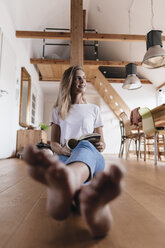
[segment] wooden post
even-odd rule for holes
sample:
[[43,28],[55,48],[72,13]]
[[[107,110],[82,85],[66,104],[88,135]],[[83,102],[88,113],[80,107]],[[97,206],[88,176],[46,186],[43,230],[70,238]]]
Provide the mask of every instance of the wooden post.
[[78,65],[83,66],[83,0],[71,0],[71,39],[70,44],[71,42],[70,60],[70,64],[73,65]]
[[[86,10],[83,10],[83,35],[85,33],[86,23]],[[85,41],[83,41],[83,57],[85,61]]]

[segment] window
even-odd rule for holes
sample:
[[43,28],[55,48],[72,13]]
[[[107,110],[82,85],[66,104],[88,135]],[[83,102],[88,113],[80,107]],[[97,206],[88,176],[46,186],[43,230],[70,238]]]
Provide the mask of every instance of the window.
[[161,105],[161,104],[165,103],[165,90],[163,86],[161,89],[160,88],[157,94],[157,105]]
[[36,97],[33,93],[32,95],[32,105],[31,118],[31,123],[34,124],[35,124],[35,120],[36,110]]

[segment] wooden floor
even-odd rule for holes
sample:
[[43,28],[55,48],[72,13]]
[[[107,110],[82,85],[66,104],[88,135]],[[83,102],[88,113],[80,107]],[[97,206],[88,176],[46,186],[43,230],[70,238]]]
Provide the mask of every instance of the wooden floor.
[[[109,235],[102,239],[93,240],[90,236],[84,223],[79,215],[73,213],[67,220],[60,222],[56,221],[50,218],[45,212],[46,190],[44,186],[34,181],[27,175],[25,163],[21,160],[17,159],[9,159],[5,160],[0,160],[0,248],[63,248],[67,247],[78,248],[80,247],[85,248],[165,248],[165,165],[162,163],[155,168],[152,160],[150,163],[138,162],[132,160],[126,161],[121,161],[126,169],[125,184],[123,194],[110,204],[114,219],[113,227]],[[106,156],[107,165],[110,159]],[[112,160],[118,162],[118,159],[113,158]]]

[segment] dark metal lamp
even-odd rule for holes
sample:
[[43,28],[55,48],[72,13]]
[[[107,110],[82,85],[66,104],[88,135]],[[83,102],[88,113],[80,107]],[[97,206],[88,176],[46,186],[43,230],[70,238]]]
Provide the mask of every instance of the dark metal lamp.
[[137,65],[134,63],[130,63],[126,65],[126,78],[123,84],[122,88],[125,89],[132,90],[140,88],[142,86],[141,82],[137,76],[136,77],[137,69]]
[[158,30],[152,30],[148,33],[147,34],[147,39],[146,43],[147,47],[147,51],[144,57],[142,62],[142,66],[143,66],[147,68],[153,69],[154,68],[158,68],[164,65],[165,65],[165,51],[162,47],[162,36],[161,38],[162,31]]

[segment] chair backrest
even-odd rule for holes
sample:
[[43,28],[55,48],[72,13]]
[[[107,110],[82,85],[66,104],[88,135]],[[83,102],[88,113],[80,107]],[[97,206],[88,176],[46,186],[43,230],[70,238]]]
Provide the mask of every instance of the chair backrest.
[[142,108],[141,108],[138,110],[140,115],[142,116],[142,120],[143,130],[146,135],[154,135],[155,131],[155,124],[153,118],[152,113],[150,109],[146,107]]
[[131,111],[130,118],[130,125],[138,126],[139,124],[140,121],[141,123],[142,119],[142,118],[138,111],[140,108],[141,107],[138,107],[136,108]]
[[119,116],[122,121],[124,125],[125,132],[125,136],[131,135],[132,134],[131,130],[130,121],[126,113],[124,112],[122,112]]

